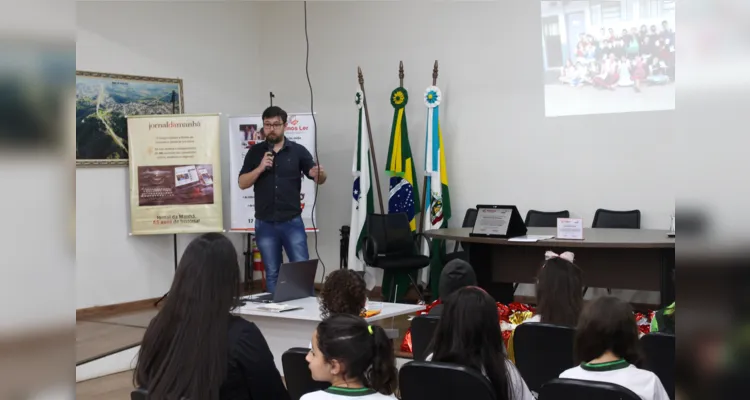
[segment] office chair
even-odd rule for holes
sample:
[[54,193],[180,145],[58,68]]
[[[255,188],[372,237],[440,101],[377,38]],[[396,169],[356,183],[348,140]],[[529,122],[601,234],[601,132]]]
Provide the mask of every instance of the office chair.
[[459,365],[437,362],[413,361],[404,365],[399,372],[399,384],[401,395],[401,400],[451,400],[460,399],[483,400],[495,400],[496,396],[489,380],[479,372]]
[[305,358],[311,349],[308,348],[291,348],[282,354],[282,364],[285,383],[291,400],[298,400],[305,394],[328,388],[331,383],[314,381]]

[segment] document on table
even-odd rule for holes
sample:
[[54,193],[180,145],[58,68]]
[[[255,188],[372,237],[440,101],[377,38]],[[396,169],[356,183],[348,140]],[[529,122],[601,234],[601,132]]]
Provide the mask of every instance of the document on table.
[[302,306],[295,306],[286,304],[276,303],[268,303],[257,307],[257,310],[262,311],[279,313],[293,310],[302,309]]
[[509,242],[536,242],[542,240],[547,240],[552,239],[555,237],[552,235],[527,235],[523,236],[520,236],[508,239]]

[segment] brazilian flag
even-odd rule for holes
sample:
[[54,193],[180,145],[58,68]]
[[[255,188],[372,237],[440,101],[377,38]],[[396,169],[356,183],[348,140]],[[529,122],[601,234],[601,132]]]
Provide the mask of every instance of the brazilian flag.
[[[420,209],[420,202],[418,184],[408,134],[405,107],[408,102],[408,91],[402,87],[397,87],[391,94],[390,101],[394,111],[388,155],[385,169],[389,179],[389,190],[388,213],[406,213],[410,222],[411,228],[414,233],[417,227],[416,216]],[[396,300],[401,299],[406,292],[410,285],[410,281],[406,273],[385,272],[383,279],[382,287],[384,298],[391,299],[390,289],[394,279],[397,286]],[[413,272],[411,277],[416,281],[417,273]]]

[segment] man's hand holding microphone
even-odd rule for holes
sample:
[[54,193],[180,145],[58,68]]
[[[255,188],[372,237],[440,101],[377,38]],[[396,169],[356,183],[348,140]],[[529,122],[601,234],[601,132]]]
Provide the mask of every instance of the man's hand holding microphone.
[[269,151],[265,153],[264,157],[261,162],[258,168],[262,174],[263,171],[269,171],[274,166],[273,162],[274,158],[274,153]]

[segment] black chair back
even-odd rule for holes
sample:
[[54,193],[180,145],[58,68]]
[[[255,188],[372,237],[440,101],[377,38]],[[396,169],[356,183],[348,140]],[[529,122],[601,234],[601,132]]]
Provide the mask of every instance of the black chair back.
[[[475,224],[478,212],[476,208],[469,208],[466,212],[462,224],[462,228],[473,228]],[[468,250],[469,243],[459,242],[455,242],[454,252],[458,252],[460,246],[464,251]]]
[[653,372],[660,380],[668,394],[670,399],[675,400],[675,377],[676,355],[675,348],[676,344],[676,340],[674,335],[657,332],[642,336],[640,341],[645,357],[644,368]]
[[148,400],[148,391],[145,389],[138,388],[140,389],[136,389],[131,392],[131,400]]
[[292,348],[283,353],[282,358],[282,364],[286,386],[291,400],[298,400],[305,394],[328,388],[331,385],[327,382],[319,382],[313,380],[305,358],[310,349],[306,348]]
[[619,385],[607,382],[570,379],[563,379],[557,378],[543,385],[540,390],[538,400],[580,400],[584,399],[601,400],[642,400],[639,396],[629,389]]
[[602,209],[598,209],[595,213],[594,219],[592,224],[592,228],[613,228],[636,229],[640,229],[640,224],[641,214],[639,210],[621,211],[617,211]]
[[[470,243],[456,241],[453,250],[453,252],[446,254],[442,264],[446,264],[450,261],[457,259],[462,259],[468,262],[469,261],[468,254],[470,246]],[[462,224],[462,228],[473,228],[476,221],[478,211],[474,208],[469,208],[466,212]]]
[[432,341],[435,332],[440,319],[438,316],[420,315],[411,320],[411,334],[413,359],[417,361],[424,361],[428,354],[426,354],[429,346]]
[[399,372],[399,383],[401,400],[451,400],[460,399],[483,400],[496,400],[495,393],[488,379],[478,372],[462,366],[446,363],[419,361],[413,361],[404,365]]
[[530,389],[534,391],[539,391],[543,384],[558,377],[564,371],[575,366],[574,355],[574,344],[575,328],[547,324],[527,322],[520,325],[515,329],[513,340],[513,346],[517,368]]
[[528,210],[525,220],[525,225],[528,227],[549,227],[553,228],[557,227],[557,218],[569,218],[570,214],[568,210],[558,211],[552,212],[548,212],[533,210]]
[[416,248],[414,237],[412,233],[408,217],[405,213],[395,213],[393,214],[367,214],[367,234],[375,243],[378,255],[394,256],[405,255],[414,255]]

